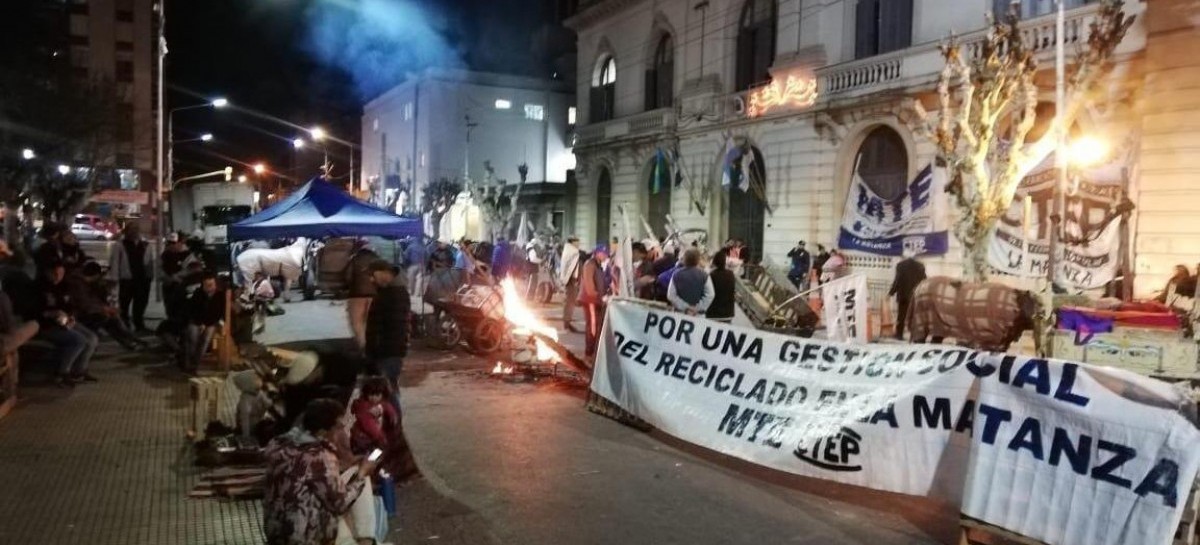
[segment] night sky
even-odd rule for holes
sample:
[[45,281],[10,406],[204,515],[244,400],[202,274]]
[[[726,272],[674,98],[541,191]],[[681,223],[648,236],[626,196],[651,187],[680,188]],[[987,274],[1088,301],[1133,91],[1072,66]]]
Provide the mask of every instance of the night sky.
[[[550,77],[556,70],[544,37],[546,29],[555,25],[548,1],[529,0],[169,0],[168,5],[168,106],[174,108],[200,103],[211,97],[226,96],[235,107],[219,111],[200,109],[175,114],[175,139],[184,140],[211,131],[217,139],[208,144],[190,143],[176,145],[176,177],[238,165],[233,160],[249,163],[266,162],[273,171],[300,182],[312,176],[323,159],[320,149],[310,146],[296,154],[289,143],[301,131],[248,114],[241,107],[290,121],[301,126],[319,125],[340,139],[359,141],[362,104],[416,71],[429,66],[458,67]],[[331,143],[327,148],[337,176],[346,175],[346,147]]]

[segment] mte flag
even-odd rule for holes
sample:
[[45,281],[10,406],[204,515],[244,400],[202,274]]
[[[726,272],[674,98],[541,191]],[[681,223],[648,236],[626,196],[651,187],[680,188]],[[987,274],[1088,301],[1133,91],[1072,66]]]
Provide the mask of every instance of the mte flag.
[[927,254],[946,254],[949,245],[948,224],[944,171],[929,165],[907,184],[900,195],[889,200],[879,195],[856,173],[847,196],[838,244],[839,248],[889,256],[901,256],[907,252],[914,255]]

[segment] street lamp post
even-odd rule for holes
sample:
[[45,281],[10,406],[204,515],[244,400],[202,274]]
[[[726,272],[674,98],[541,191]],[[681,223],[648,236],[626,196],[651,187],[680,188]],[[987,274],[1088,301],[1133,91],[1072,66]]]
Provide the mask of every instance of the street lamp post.
[[[166,123],[166,144],[167,150],[166,179],[167,187],[173,187],[173,150],[175,142],[173,136],[173,117],[176,112],[206,108],[220,109],[228,105],[228,100],[224,98],[217,98],[205,103],[180,107],[169,110]],[[160,206],[159,217],[159,236],[165,235],[166,227],[165,215],[161,211],[161,201],[165,194],[160,182],[159,195]],[[210,142],[214,136],[210,133],[206,133],[196,139],[187,140],[180,143],[195,141]]]
[[[349,153],[349,180],[348,185],[351,191],[362,188],[357,187],[355,183],[354,145],[349,142],[330,137],[329,139],[346,145]],[[324,142],[328,134],[320,127],[315,127],[309,130],[311,138],[315,141],[322,142],[322,147],[325,152],[325,163],[328,164],[328,153],[324,146]]]

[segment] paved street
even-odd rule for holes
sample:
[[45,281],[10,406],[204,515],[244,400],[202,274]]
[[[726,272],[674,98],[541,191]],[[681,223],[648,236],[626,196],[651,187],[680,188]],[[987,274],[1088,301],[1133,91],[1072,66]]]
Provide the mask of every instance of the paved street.
[[[490,363],[458,352],[417,351],[409,358],[403,394],[406,429],[425,477],[400,491],[400,519],[393,523],[395,543],[488,544],[673,544],[797,543],[820,544],[929,544],[953,541],[953,514],[925,501],[781,475],[689,446],[659,434],[645,434],[584,410],[584,389],[564,383],[514,384],[494,379],[485,372]],[[192,544],[260,542],[258,503],[184,499],[197,477],[183,433],[189,407],[186,380],[152,358],[118,357],[109,347],[96,367],[101,382],[68,393],[40,386],[25,387],[23,403],[0,426],[0,530],[0,543]],[[289,313],[270,322],[264,342],[302,344],[346,335],[343,305],[324,300],[286,305]],[[580,336],[567,334],[567,344],[582,344]]]

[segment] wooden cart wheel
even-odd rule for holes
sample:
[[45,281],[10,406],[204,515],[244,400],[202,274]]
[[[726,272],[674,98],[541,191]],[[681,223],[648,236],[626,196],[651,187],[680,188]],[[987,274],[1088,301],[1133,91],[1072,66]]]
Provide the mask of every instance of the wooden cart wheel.
[[489,318],[485,318],[479,322],[475,329],[474,334],[468,338],[468,344],[473,351],[480,354],[490,354],[500,349],[504,337],[507,333],[502,323],[498,320]]
[[462,330],[458,323],[450,314],[443,311],[437,311],[435,319],[436,337],[440,342],[442,349],[451,349],[457,346],[461,343],[463,335]]

